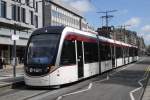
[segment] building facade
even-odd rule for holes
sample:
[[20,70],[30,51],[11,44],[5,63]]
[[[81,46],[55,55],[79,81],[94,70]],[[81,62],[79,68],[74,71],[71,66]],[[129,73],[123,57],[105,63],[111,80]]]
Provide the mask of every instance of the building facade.
[[44,20],[45,26],[51,25],[52,26],[59,26],[63,25],[72,27],[77,29],[81,29],[81,21],[83,17],[80,13],[80,12],[73,8],[69,6],[64,3],[59,1],[60,0],[50,0],[47,2],[45,2],[45,11],[44,15],[45,13],[44,18],[45,16]]
[[43,17],[41,13],[42,13],[42,2],[39,2],[39,0],[0,0],[0,59],[5,60],[5,61],[7,64],[11,64],[13,56],[13,42],[11,38],[14,33],[19,36],[19,40],[16,41],[17,57],[18,62],[22,62],[24,56],[24,52],[27,41],[31,33],[34,29],[42,27],[42,17]]
[[137,42],[138,37],[136,32],[134,31],[132,31],[120,28],[114,28],[112,33],[111,31],[112,40],[113,39],[124,42],[125,43],[130,44],[136,46],[138,45]]
[[64,26],[68,26],[85,31],[94,30],[86,21],[83,17],[81,13],[77,10],[75,8],[71,7],[64,3],[59,0],[0,0],[0,59],[4,60],[7,64],[11,64],[13,60],[13,56],[14,52],[13,49],[13,45],[14,41],[12,40],[12,36],[16,33],[17,36],[19,36],[19,40],[16,40],[16,44],[17,54],[16,53],[18,63],[24,62],[23,61],[24,53],[26,44],[27,44],[28,39],[31,34],[36,28],[40,28],[44,26],[50,26],[48,25],[55,26],[59,26],[63,25]]
[[44,21],[45,25],[46,26],[50,25],[53,26],[62,26],[60,25],[69,26],[77,29],[81,29],[81,21],[83,17],[78,10],[75,9],[64,3],[59,0],[50,0],[46,2],[45,3],[44,11],[45,11],[44,15],[45,23]]
[[137,41],[139,52],[138,51],[139,56],[140,56],[144,55],[146,51],[146,47],[143,37],[138,37]]
[[56,26],[62,26],[60,25],[72,27],[78,29],[85,31],[94,31],[94,28],[90,25],[88,24],[86,20],[80,12],[81,11],[79,11],[76,9],[63,2],[60,1],[62,0],[47,0],[47,3],[45,0],[44,15],[44,26],[49,26],[47,25]]
[[94,32],[95,32],[95,30],[93,26],[89,25],[85,18],[82,18],[81,23],[81,30],[85,31]]

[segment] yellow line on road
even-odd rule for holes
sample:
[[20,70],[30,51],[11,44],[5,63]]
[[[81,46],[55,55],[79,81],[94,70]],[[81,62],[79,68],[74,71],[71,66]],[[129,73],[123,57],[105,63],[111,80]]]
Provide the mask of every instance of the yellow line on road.
[[149,66],[145,68],[144,71],[149,72],[150,70],[150,66]]
[[150,72],[150,65],[147,69],[148,72]]
[[149,72],[150,70],[150,66],[149,66],[147,71]]
[[141,86],[131,91],[130,91],[129,95],[130,93],[130,96],[131,100],[135,100],[134,95],[133,97],[133,93],[139,90],[143,87],[143,84],[140,82],[142,81],[148,78],[148,77],[150,70],[150,66],[149,66],[145,68],[144,71],[144,76],[143,74],[144,77],[138,81],[138,84]]

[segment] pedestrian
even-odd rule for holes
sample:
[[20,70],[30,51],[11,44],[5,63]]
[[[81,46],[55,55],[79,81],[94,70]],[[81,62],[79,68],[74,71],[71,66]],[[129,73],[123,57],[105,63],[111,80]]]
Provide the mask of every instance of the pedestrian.
[[1,58],[0,60],[0,69],[4,68],[3,67],[3,62]]
[[4,65],[5,70],[6,68],[6,63],[4,59],[3,58],[2,65]]

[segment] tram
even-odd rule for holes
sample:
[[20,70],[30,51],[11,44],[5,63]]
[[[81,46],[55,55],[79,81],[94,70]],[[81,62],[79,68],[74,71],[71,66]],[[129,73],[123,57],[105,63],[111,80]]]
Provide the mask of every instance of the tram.
[[46,27],[35,30],[30,37],[28,42],[26,51],[25,56],[24,69],[25,75],[24,73],[25,84],[31,86],[59,86],[65,84],[71,83],[83,79],[99,74],[101,74],[107,71],[130,63],[138,60],[138,50],[136,46],[132,46],[132,45],[110,39],[100,36],[96,33],[94,33],[86,32],[69,27],[57,26],[48,26],[50,27]]

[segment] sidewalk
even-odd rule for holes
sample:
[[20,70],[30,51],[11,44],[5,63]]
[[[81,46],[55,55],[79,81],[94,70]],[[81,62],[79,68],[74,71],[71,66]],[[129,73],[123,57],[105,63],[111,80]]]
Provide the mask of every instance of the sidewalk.
[[149,77],[147,85],[143,96],[142,100],[150,100],[150,74]]
[[[0,72],[2,70],[9,69],[13,69],[13,66],[11,65],[5,65],[7,66],[2,69],[0,69]],[[24,65],[23,64],[19,64],[15,67],[18,68],[23,68]]]
[[0,87],[1,87],[13,84],[15,82],[21,81],[22,80],[23,82],[23,72],[24,74],[23,69],[23,65],[20,65],[16,66],[16,77],[14,80],[13,71],[13,67],[9,65],[7,65],[6,68],[2,69],[0,69]]

